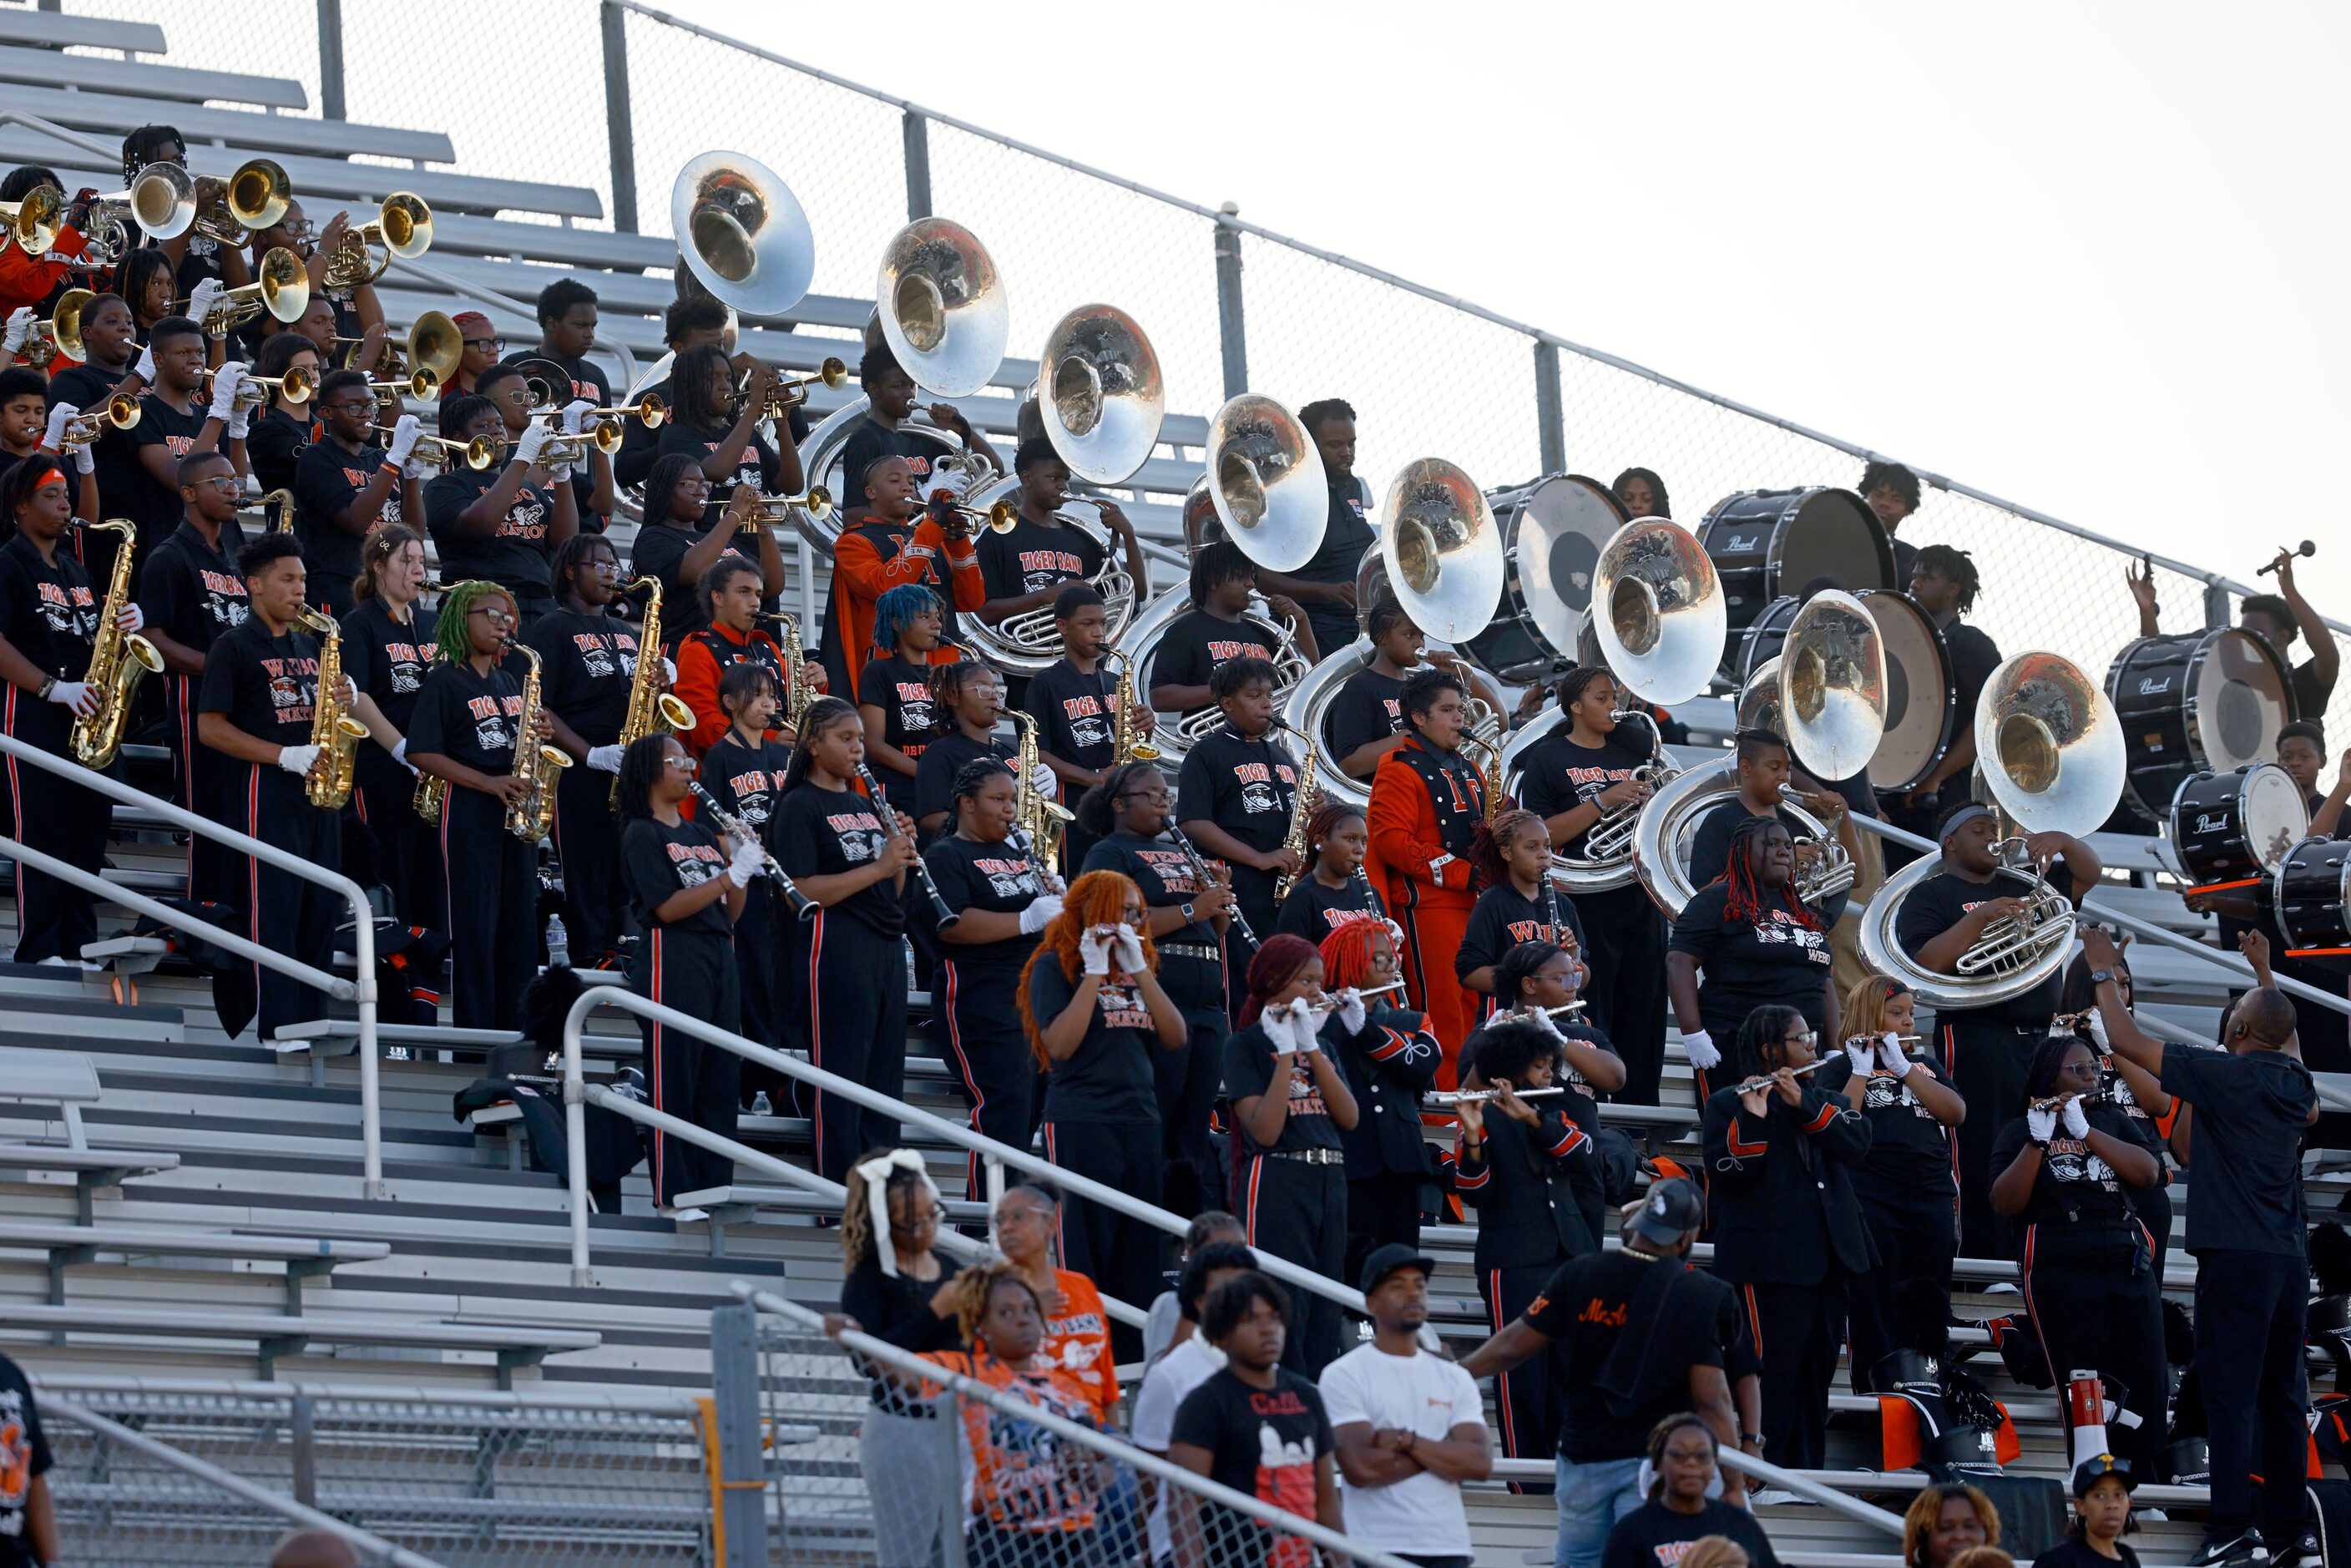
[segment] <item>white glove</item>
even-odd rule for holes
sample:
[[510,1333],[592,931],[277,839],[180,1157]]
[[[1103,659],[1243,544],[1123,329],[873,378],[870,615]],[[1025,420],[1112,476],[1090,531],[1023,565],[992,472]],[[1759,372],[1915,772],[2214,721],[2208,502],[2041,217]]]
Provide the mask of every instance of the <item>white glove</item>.
[[23,306],[11,312],[6,320],[5,333],[0,333],[0,357],[13,358],[30,339],[37,318],[31,306]]
[[1843,1048],[1851,1066],[1853,1076],[1858,1079],[1866,1079],[1873,1071],[1875,1052],[1871,1042],[1846,1041]]
[[396,423],[386,448],[386,462],[395,465],[404,465],[418,447],[421,430],[418,419],[413,414],[402,413]]
[[118,612],[118,629],[126,634],[139,632],[145,624],[143,612],[136,602],[128,602]]
[[2068,1134],[2078,1139],[2086,1138],[2090,1129],[2084,1100],[2078,1096],[2066,1100],[2062,1112],[2063,1122]]
[[1886,1071],[1898,1080],[1905,1078],[1916,1064],[1904,1052],[1898,1037],[1889,1030],[1881,1039],[1877,1053]]
[[1059,780],[1049,765],[1040,761],[1035,765],[1030,777],[1030,787],[1039,797],[1047,800],[1058,800],[1060,793]]
[[1112,942],[1110,937],[1090,930],[1081,936],[1080,947],[1084,974],[1097,977],[1106,977],[1109,972]]
[[209,408],[211,417],[227,421],[235,411],[235,402],[246,373],[243,363],[232,361],[225,363],[214,373],[213,380],[213,394]]
[[1552,1039],[1563,1042],[1566,1039],[1554,1019],[1545,1009],[1531,1008],[1522,1016],[1534,1024]]
[[551,435],[549,428],[544,422],[534,419],[528,423],[517,441],[515,460],[523,464],[528,467],[538,465],[539,456]]
[[77,446],[72,453],[74,469],[78,475],[93,474],[95,465],[95,443],[86,442]]
[[152,346],[142,346],[140,356],[133,368],[133,373],[143,382],[151,386],[155,383],[157,369],[154,360]]
[[1401,957],[1405,939],[1404,931],[1400,925],[1392,919],[1388,919],[1384,922],[1392,945],[1392,950]]
[[406,761],[407,741],[403,736],[392,749],[391,756],[394,761],[408,768],[414,776],[421,771]]
[[1302,1055],[1319,1052],[1322,1016],[1302,999],[1292,1004],[1288,1021],[1290,1034],[1297,1052]]
[[761,847],[755,843],[746,843],[736,846],[726,873],[728,880],[737,888],[745,888],[764,866],[764,856]]
[[305,745],[281,747],[277,764],[285,770],[298,777],[307,777],[322,749],[319,746]]
[[1133,927],[1123,923],[1117,928],[1115,942],[1116,961],[1122,972],[1131,976],[1139,975],[1145,971],[1145,958],[1139,936]]
[[625,748],[617,743],[591,747],[585,758],[586,765],[590,770],[616,774],[620,771]]
[[1721,1057],[1708,1032],[1702,1029],[1694,1032],[1687,1032],[1681,1037],[1685,1051],[1693,1068],[1702,1071],[1710,1071],[1720,1064]]
[[2054,1134],[2057,1123],[2057,1113],[2054,1110],[2027,1109],[2026,1115],[2029,1135],[2037,1144],[2046,1144]]
[[678,674],[677,667],[674,661],[664,657],[662,662],[664,666],[665,681],[670,686],[674,686]]
[[47,700],[67,707],[78,716],[87,716],[98,707],[96,689],[85,683],[58,681],[50,689]]
[[1019,929],[1021,936],[1036,935],[1062,912],[1063,902],[1061,896],[1050,893],[1037,895],[1019,915]]
[[61,453],[67,424],[80,413],[77,405],[59,402],[50,409],[42,446],[51,453]]
[[417,452],[406,461],[402,469],[404,476],[421,481],[428,481],[444,472],[439,459],[420,445]]
[[580,434],[583,428],[584,416],[594,409],[595,405],[590,399],[579,398],[567,404],[560,413],[561,428],[564,434],[574,435]]
[[1367,1022],[1367,1011],[1359,988],[1346,987],[1338,993],[1341,1003],[1339,1016],[1344,1029],[1351,1035],[1361,1033]]
[[225,282],[217,278],[205,278],[198,283],[193,291],[187,316],[202,327],[227,289]]
[[568,463],[553,465],[549,470],[549,477],[550,484],[560,485],[569,485],[573,476],[573,465]]
[[248,434],[252,410],[246,406],[238,406],[233,410],[226,421],[224,434],[226,439],[234,441],[245,440]]

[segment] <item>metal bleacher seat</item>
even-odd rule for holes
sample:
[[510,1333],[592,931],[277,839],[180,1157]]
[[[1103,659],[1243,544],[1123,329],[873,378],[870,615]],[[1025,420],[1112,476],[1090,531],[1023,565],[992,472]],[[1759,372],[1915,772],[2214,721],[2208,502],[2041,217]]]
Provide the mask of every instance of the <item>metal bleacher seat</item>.
[[84,15],[67,15],[53,11],[12,7],[0,9],[0,43],[63,48],[71,46],[159,55],[166,47],[162,27],[152,23],[122,21]]
[[[438,163],[455,162],[455,149],[447,133],[238,110],[180,104],[172,110],[173,126],[186,138],[193,155],[200,158],[202,144],[212,143],[278,154],[364,155]],[[111,138],[155,112],[143,98],[106,91],[97,84],[83,82],[72,89],[19,82],[8,89],[9,106],[64,126]],[[371,176],[380,179],[404,172],[378,168]]]
[[175,1228],[113,1225],[68,1225],[0,1218],[0,1249],[44,1251],[50,1270],[50,1304],[64,1306],[67,1268],[90,1263],[106,1255],[167,1260],[199,1259],[283,1264],[287,1312],[300,1313],[304,1281],[326,1276],[341,1264],[382,1260],[392,1251],[388,1244],[314,1237],[211,1234]]
[[51,1112],[67,1134],[64,1145],[15,1141],[0,1143],[0,1178],[23,1179],[12,1173],[69,1175],[76,1185],[78,1218],[83,1225],[90,1224],[94,1194],[99,1188],[117,1186],[131,1177],[172,1169],[180,1164],[178,1155],[164,1152],[89,1147],[81,1119],[81,1107],[98,1103],[102,1092],[97,1070],[89,1057],[76,1052],[0,1047],[0,1102]]
[[131,1337],[143,1340],[225,1339],[254,1342],[262,1379],[270,1380],[279,1359],[306,1354],[311,1346],[413,1349],[495,1354],[500,1388],[510,1387],[513,1370],[537,1364],[549,1354],[594,1349],[602,1343],[599,1333],[505,1325],[353,1318],[322,1314],[214,1312],[202,1309],[11,1304],[8,1313],[8,1330]]
[[[234,102],[300,111],[309,107],[304,84],[292,78],[154,64],[139,60],[85,55],[74,57],[69,78],[75,88],[90,92],[128,94],[141,100],[161,99],[179,103]],[[0,45],[0,82],[42,86],[56,83],[65,75],[54,50]]]

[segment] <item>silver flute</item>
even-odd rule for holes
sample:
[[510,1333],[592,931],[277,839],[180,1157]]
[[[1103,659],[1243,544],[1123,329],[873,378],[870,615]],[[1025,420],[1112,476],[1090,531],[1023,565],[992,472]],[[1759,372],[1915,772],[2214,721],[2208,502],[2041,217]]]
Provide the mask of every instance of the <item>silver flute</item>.
[[[1498,1089],[1464,1092],[1436,1092],[1424,1096],[1424,1104],[1448,1106],[1472,1103],[1482,1103],[1498,1099],[1501,1092]],[[1559,1085],[1514,1091],[1516,1097],[1522,1101],[1561,1094],[1566,1091]]]

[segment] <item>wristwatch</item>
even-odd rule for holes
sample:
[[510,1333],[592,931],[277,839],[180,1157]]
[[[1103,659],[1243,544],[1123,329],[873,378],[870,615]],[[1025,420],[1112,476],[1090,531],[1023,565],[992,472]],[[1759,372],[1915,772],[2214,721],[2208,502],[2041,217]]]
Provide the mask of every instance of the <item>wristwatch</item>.
[[2090,972],[2089,977],[2094,987],[2116,980],[2116,972],[2111,969],[2100,968]]
[[1179,911],[1186,925],[1196,923],[1196,919],[1195,906],[1192,903],[1187,902],[1180,905]]
[[1740,1437],[1740,1447],[1743,1448],[1751,1444],[1760,1449],[1765,1445],[1765,1439],[1762,1434],[1751,1432],[1742,1432]]

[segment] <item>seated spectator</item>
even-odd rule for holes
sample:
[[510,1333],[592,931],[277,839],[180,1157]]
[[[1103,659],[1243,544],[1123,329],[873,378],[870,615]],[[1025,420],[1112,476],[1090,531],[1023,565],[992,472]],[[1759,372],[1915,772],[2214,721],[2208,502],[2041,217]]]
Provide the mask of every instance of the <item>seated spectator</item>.
[[1904,1568],[1953,1568],[1959,1556],[1980,1547],[1996,1546],[2001,1537],[2001,1520],[1988,1495],[1976,1487],[1960,1483],[1941,1483],[1924,1487],[1906,1512],[1902,1558]]
[[1715,1437],[1707,1422],[1693,1413],[1680,1413],[1667,1417],[1652,1431],[1646,1448],[1653,1475],[1646,1502],[1620,1520],[1608,1535],[1603,1568],[1674,1568],[1687,1561],[1683,1546],[1705,1537],[1723,1537],[1743,1550],[1754,1568],[1776,1568],[1777,1559],[1750,1511],[1708,1497],[1719,1476]]
[[2032,1568],[2105,1568],[2108,1563],[2120,1563],[2125,1568],[2138,1568],[2139,1558],[2119,1537],[2132,1528],[2130,1493],[2137,1483],[2127,1460],[2102,1453],[2078,1466],[2072,1478],[2075,1516],[2065,1539],[2036,1558]]
[[1057,1198],[1040,1187],[1024,1185],[1009,1188],[998,1202],[993,1216],[997,1245],[1040,1301],[1046,1318],[1040,1364],[1057,1368],[1086,1389],[1100,1426],[1113,1428],[1120,1391],[1110,1343],[1110,1320],[1095,1284],[1085,1274],[1054,1267],[1052,1243],[1060,1227]]
[[[1176,1412],[1190,1393],[1226,1364],[1226,1357],[1197,1331],[1206,1299],[1228,1281],[1255,1269],[1255,1257],[1240,1240],[1240,1227],[1230,1216],[1210,1212],[1194,1222],[1194,1235],[1201,1235],[1202,1221],[1223,1220],[1221,1227],[1212,1225],[1204,1240],[1189,1243],[1182,1278],[1166,1298],[1179,1304],[1181,1320],[1165,1354],[1152,1360],[1136,1396],[1129,1437],[1138,1448],[1165,1457],[1168,1450]],[[1147,1505],[1151,1562],[1163,1564],[1173,1562],[1166,1490],[1148,1474],[1140,1477]]]
[[[1144,1358],[1146,1365],[1155,1363],[1165,1354],[1197,1333],[1197,1312],[1186,1310],[1179,1287],[1162,1291],[1151,1303],[1144,1334]],[[1196,1216],[1189,1224],[1178,1265],[1179,1270],[1187,1266],[1192,1256],[1213,1242],[1246,1243],[1246,1230],[1238,1217],[1220,1209],[1207,1209]]]

